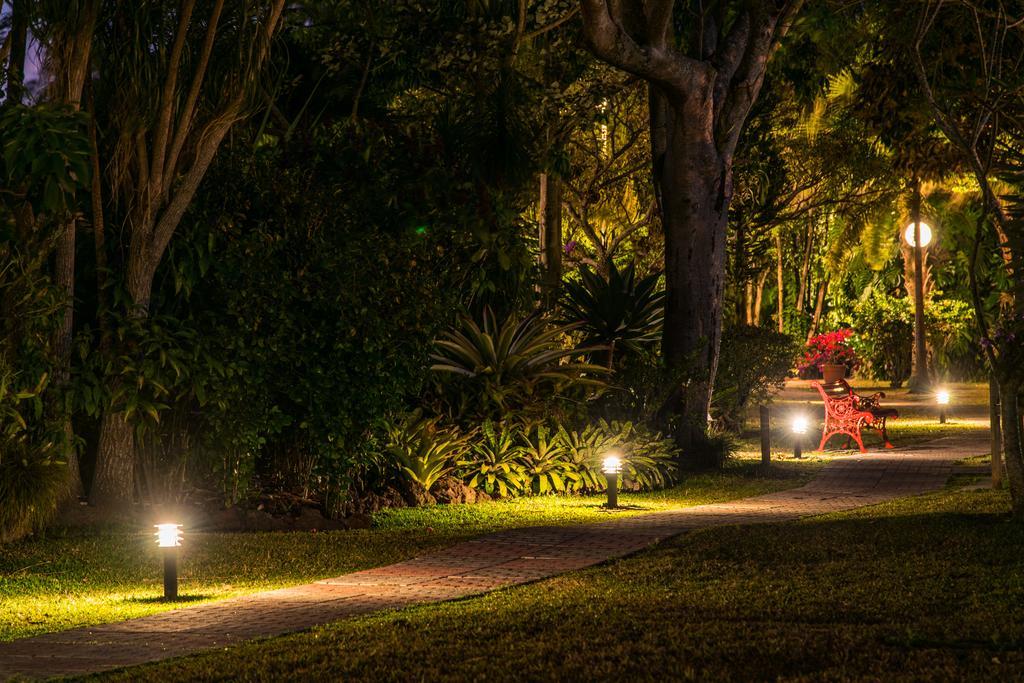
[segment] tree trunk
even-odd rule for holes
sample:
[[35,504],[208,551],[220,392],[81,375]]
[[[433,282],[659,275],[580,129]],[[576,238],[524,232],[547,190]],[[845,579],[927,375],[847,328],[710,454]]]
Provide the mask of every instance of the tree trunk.
[[562,180],[557,175],[544,172],[541,176],[540,203],[540,215],[541,223],[540,230],[541,302],[542,308],[551,309],[555,307],[561,292],[562,269]]
[[1000,395],[998,382],[994,372],[990,372],[989,379],[989,395],[991,446],[991,476],[993,489],[999,489],[1002,485],[1003,469],[1001,453],[1002,449],[1002,442],[1000,408]]
[[920,181],[915,177],[912,182],[911,209],[911,217],[914,227],[914,246],[911,247],[913,268],[914,340],[912,359],[912,372],[908,384],[908,390],[913,393],[925,392],[930,384],[925,330],[924,293],[925,270],[923,266],[924,258],[920,234]]
[[10,49],[7,73],[7,87],[6,98],[7,102],[22,103],[24,95],[24,75],[27,45],[27,36],[29,21],[28,13],[30,8],[30,0],[13,0],[12,7],[10,30]]
[[779,332],[783,333],[785,329],[784,320],[784,269],[781,230],[777,228],[776,233],[777,271],[777,327]]
[[692,466],[709,466],[707,449],[703,448],[713,385],[718,366],[726,251],[726,224],[732,189],[731,164],[717,152],[707,115],[696,107],[691,111],[668,109],[670,125],[666,126],[665,155],[658,180],[663,201],[666,291],[663,352],[669,370],[684,382],[675,399],[679,423],[675,431],[676,442],[682,451],[685,464]]
[[768,275],[770,270],[766,269],[759,276],[754,298],[752,324],[755,326],[760,326],[761,320],[761,315],[763,300],[763,296]]
[[809,329],[807,337],[808,342],[816,335],[820,323],[820,319],[823,312],[824,301],[830,279],[827,276],[820,285],[817,294],[816,303]]
[[131,506],[134,481],[135,456],[133,427],[125,414],[106,411],[102,417],[99,444],[93,481],[90,490],[89,501],[91,505],[115,512],[125,510]]
[[802,262],[799,277],[799,285],[797,297],[795,304],[796,311],[802,314],[806,309],[805,305],[809,281],[811,256],[813,244],[813,217],[808,213],[807,231]]
[[[133,426],[126,413],[107,410],[102,416],[94,477],[90,492],[89,501],[91,505],[116,512],[129,508],[133,501],[135,465],[136,457]],[[131,314],[144,317],[148,313],[153,281],[157,264],[146,258],[133,239],[130,252],[137,256],[136,260],[129,259],[127,274],[128,291],[135,305]]]
[[1003,449],[1014,517],[1019,521],[1024,521],[1024,459],[1022,459],[1021,428],[1018,402],[1019,382],[1003,377],[999,381],[1000,404]]

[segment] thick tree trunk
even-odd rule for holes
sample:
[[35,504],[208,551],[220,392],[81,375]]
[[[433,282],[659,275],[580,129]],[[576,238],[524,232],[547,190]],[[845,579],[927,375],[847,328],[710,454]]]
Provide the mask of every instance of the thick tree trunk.
[[552,309],[557,303],[561,292],[562,268],[562,179],[551,173],[545,173],[541,175],[540,204],[540,223],[541,304],[544,309]]
[[[133,501],[135,464],[136,460],[133,425],[124,413],[109,410],[104,413],[101,423],[95,471],[89,497],[90,505],[114,511],[119,511],[130,507]],[[135,305],[132,314],[145,317],[148,312],[156,264],[144,258],[144,253],[133,239],[130,251],[138,260],[129,259],[127,274],[128,291]]]
[[[679,422],[675,431],[676,442],[683,452],[684,463],[690,466],[710,465],[707,449],[703,448],[713,386],[718,366],[726,256],[726,226],[732,187],[730,160],[722,157],[716,148],[707,114],[695,105],[690,112],[670,110],[670,125],[666,126],[665,155],[658,180],[663,201],[666,291],[663,352],[669,370],[684,381],[676,397]],[[695,93],[694,101],[701,102],[700,95]]]
[[1007,478],[1011,495],[1013,514],[1018,521],[1024,521],[1024,455],[1021,442],[1021,426],[1018,401],[1019,382],[1004,377],[999,383],[1003,452],[1005,460]]
[[108,411],[102,417],[99,445],[94,475],[89,498],[90,504],[116,513],[131,507],[134,484],[135,452],[133,426],[124,413],[116,413]]

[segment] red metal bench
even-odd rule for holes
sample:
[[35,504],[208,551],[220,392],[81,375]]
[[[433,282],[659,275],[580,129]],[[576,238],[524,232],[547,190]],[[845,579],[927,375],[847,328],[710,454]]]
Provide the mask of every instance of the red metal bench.
[[885,397],[884,393],[877,393],[869,397],[863,397],[855,393],[850,385],[844,380],[832,383],[811,382],[822,396],[825,409],[825,419],[822,439],[818,450],[823,450],[828,440],[835,435],[847,435],[845,448],[849,448],[851,439],[856,441],[862,452],[866,452],[861,433],[861,429],[871,429],[879,432],[883,440],[885,448],[894,448],[888,438],[886,422],[889,418],[898,418],[898,411],[892,408],[882,408],[879,404],[880,399]]

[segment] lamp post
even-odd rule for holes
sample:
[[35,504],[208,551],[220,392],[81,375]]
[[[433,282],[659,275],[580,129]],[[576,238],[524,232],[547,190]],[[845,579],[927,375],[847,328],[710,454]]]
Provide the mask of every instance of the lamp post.
[[929,383],[924,324],[924,273],[925,249],[932,240],[932,230],[930,226],[922,222],[920,216],[920,181],[916,176],[912,182],[911,213],[911,222],[904,231],[903,238],[912,249],[913,261],[914,335],[913,364],[911,376],[908,382],[908,387],[911,392],[923,392]]
[[939,424],[945,424],[947,415],[946,416],[947,407],[950,402],[950,394],[948,390],[942,389],[936,393],[936,402],[939,407]]
[[178,573],[177,569],[178,549],[181,544],[182,536],[180,530],[182,525],[173,523],[155,524],[158,547],[162,549],[163,559],[164,600],[175,600],[178,596]]
[[794,458],[798,459],[802,459],[802,444],[803,436],[808,432],[809,422],[806,415],[797,415],[792,418],[790,427],[793,435],[794,449]]
[[622,458],[616,453],[610,453],[604,459],[602,463],[602,472],[606,475],[607,489],[607,508],[614,509],[618,507],[617,498],[617,482],[619,473],[622,471]]

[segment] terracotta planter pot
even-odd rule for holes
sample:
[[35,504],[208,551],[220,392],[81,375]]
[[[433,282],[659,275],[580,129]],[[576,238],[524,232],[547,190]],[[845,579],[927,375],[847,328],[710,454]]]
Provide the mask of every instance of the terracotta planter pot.
[[823,381],[826,383],[833,383],[845,378],[847,368],[845,364],[822,364],[821,369],[823,377]]

